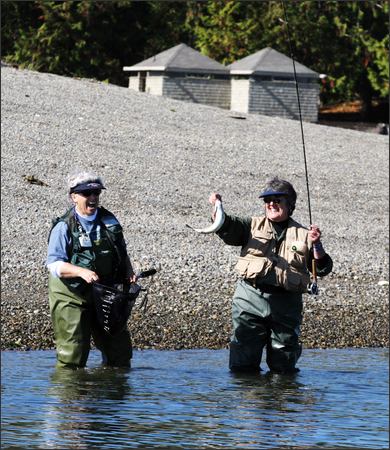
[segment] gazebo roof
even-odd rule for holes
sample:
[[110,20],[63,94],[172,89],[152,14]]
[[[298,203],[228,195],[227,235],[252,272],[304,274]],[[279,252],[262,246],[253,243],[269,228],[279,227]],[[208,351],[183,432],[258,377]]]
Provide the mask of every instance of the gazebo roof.
[[185,44],[182,43],[178,45],[162,52],[154,56],[132,66],[127,66],[123,67],[124,71],[134,72],[145,71],[154,71],[190,73],[198,73],[223,74],[228,75],[229,71],[225,66],[193,49]]
[[[286,76],[294,76],[293,60],[285,55],[271,48],[267,47],[259,51],[227,66],[231,75],[251,75]],[[301,77],[318,78],[320,74],[295,61],[295,68],[297,77]]]

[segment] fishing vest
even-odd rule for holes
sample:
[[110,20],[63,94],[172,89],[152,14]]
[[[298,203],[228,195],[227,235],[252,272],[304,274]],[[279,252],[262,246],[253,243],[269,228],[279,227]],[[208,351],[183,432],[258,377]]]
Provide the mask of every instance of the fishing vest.
[[[83,231],[74,214],[73,208],[67,211],[64,215],[53,220],[51,231],[57,223],[61,221],[65,222],[68,226],[68,231],[71,243],[68,253],[68,259],[71,264],[92,270],[98,274],[101,282],[113,283],[114,282],[122,282],[125,275],[125,262],[127,255],[126,249],[124,245],[123,233],[122,228],[115,216],[103,207],[99,207],[96,219],[100,226],[100,234],[95,240],[91,239],[91,246],[83,246],[81,238]],[[86,282],[80,277],[74,278],[61,278],[62,282],[67,285],[69,289],[73,290],[80,294],[84,292],[88,286]]]
[[251,224],[251,233],[248,241],[246,245],[242,247],[241,252],[236,268],[241,277],[252,282],[261,282],[261,278],[269,275],[273,270],[276,278],[276,285],[293,292],[307,292],[307,286],[310,281],[310,275],[307,266],[311,244],[309,240],[308,230],[291,218],[289,219],[286,231],[285,237],[280,243],[278,249],[275,232],[269,220],[265,217],[253,217]]

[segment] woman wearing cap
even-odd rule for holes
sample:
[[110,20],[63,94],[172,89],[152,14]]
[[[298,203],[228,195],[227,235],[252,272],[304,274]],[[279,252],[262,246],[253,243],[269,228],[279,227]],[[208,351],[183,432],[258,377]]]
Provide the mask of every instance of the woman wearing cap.
[[[321,232],[317,225],[312,225],[308,230],[290,217],[294,211],[297,196],[293,187],[289,182],[275,177],[267,182],[264,190],[259,197],[264,200],[265,216],[249,218],[241,218],[225,214],[225,219],[217,234],[228,245],[241,246],[241,252],[236,268],[240,276],[233,299],[232,310],[233,334],[230,345],[229,367],[234,372],[259,371],[263,350],[266,346],[266,362],[271,371],[279,373],[293,373],[297,371],[296,364],[301,354],[301,346],[299,342],[299,330],[302,320],[302,293],[306,292],[310,279],[309,271],[312,267],[312,258],[316,260],[317,276],[325,276],[331,272],[333,263],[331,258],[324,250],[320,240]],[[212,204],[221,199],[220,194],[212,193],[209,200]]]
[[49,302],[56,343],[58,367],[80,368],[86,365],[92,336],[97,347],[101,350],[104,364],[112,366],[124,366],[129,367],[132,354],[131,338],[127,327],[114,337],[104,333],[97,325],[92,312],[92,283],[96,281],[103,284],[111,284],[125,281],[132,282],[136,280],[126,249],[121,226],[115,216],[103,207],[99,207],[100,192],[105,189],[102,179],[94,174],[83,172],[68,178],[68,192],[72,207],[61,217],[54,220],[49,238],[47,264],[49,271]]

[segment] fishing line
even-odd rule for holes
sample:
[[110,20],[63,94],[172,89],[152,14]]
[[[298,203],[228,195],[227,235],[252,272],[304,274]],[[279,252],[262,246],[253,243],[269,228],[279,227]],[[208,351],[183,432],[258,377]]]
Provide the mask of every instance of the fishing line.
[[[289,30],[287,14],[285,6],[284,0],[281,0],[282,5],[284,14],[284,19],[285,27],[287,35],[290,54],[293,64],[294,79],[295,83],[299,116],[300,125],[302,142],[304,161],[305,172],[307,192],[308,207],[309,217],[310,226],[313,223],[312,220],[309,184],[308,174],[306,152],[302,117],[301,110],[299,91],[294,57]],[[318,293],[317,276],[317,272],[316,261],[313,256],[312,263],[312,270],[313,282],[309,285],[308,289],[308,293],[315,295],[319,294]]]
[[292,60],[293,64],[294,79],[295,83],[297,99],[298,108],[300,124],[304,161],[305,172],[307,192],[308,207],[309,217],[309,223],[312,224],[312,217],[311,210],[310,195],[308,173],[307,165],[306,150],[304,136],[303,124],[301,110],[300,98],[296,70],[294,57],[292,47],[289,30],[287,15],[284,0],[281,0],[282,5],[284,14],[284,18],[285,28],[287,34],[290,56]]

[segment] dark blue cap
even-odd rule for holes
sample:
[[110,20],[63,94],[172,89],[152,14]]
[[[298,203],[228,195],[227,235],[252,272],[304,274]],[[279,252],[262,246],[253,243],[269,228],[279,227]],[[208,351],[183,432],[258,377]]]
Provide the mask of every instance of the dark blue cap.
[[259,198],[262,198],[270,196],[282,196],[280,195],[288,196],[288,193],[284,192],[276,191],[271,188],[264,191],[260,194]]
[[100,181],[96,180],[95,181],[91,181],[84,183],[79,184],[72,188],[71,187],[70,193],[77,193],[85,191],[94,190],[99,190],[106,189]]

